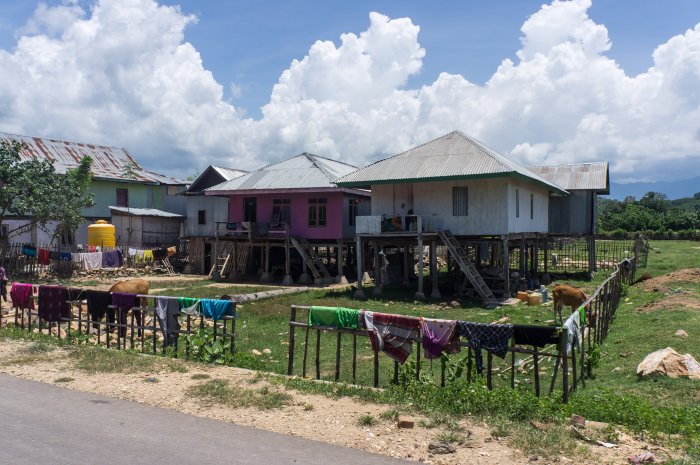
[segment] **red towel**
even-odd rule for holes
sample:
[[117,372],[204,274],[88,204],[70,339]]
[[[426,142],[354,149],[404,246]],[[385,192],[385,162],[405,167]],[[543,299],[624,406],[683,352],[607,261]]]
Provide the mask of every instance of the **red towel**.
[[39,264],[44,265],[48,265],[50,264],[49,251],[48,249],[39,249],[38,252],[38,260]]
[[34,309],[33,289],[31,284],[18,283],[14,282],[11,288],[10,294],[13,307],[21,309]]
[[393,359],[402,364],[406,361],[412,350],[412,345],[415,339],[419,337],[420,319],[413,317],[381,313],[365,312],[364,314],[366,326],[369,332],[371,344],[374,351],[381,351],[385,353]]

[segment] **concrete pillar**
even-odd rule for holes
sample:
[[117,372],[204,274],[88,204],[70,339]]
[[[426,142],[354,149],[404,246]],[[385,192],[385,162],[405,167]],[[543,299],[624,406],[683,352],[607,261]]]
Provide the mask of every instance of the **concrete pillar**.
[[415,294],[415,299],[420,300],[425,300],[425,295],[423,291],[423,273],[424,269],[423,258],[423,241],[422,237],[419,233],[417,237],[418,255],[418,286],[417,291]]
[[363,256],[362,241],[360,236],[356,236],[356,251],[357,281],[357,290],[355,291],[354,298],[364,300],[366,297],[363,290],[362,286],[363,278]]
[[337,252],[337,276],[336,281],[340,284],[348,284],[348,279],[344,276],[343,263],[343,245],[342,241],[338,241]]
[[436,299],[441,299],[441,294],[438,287],[438,274],[436,250],[436,242],[432,241],[430,244],[430,271],[432,282],[432,287],[431,298]]

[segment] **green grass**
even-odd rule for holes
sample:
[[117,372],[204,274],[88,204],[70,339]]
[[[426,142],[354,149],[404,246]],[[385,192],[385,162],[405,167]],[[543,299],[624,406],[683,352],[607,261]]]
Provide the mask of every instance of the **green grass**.
[[377,419],[374,416],[366,414],[361,416],[357,419],[357,422],[358,426],[368,427],[376,425],[378,423]]
[[[186,286],[165,286],[157,288],[152,288],[151,294],[159,295],[185,297],[213,298],[219,298],[223,295],[233,296],[234,295],[251,294],[280,288],[279,286],[245,285],[215,286],[211,286],[212,282],[208,281],[194,281]],[[164,284],[162,281],[156,284]]]
[[289,394],[264,387],[256,390],[252,389],[245,389],[235,386],[230,385],[229,380],[213,379],[204,383],[188,388],[187,394],[192,397],[198,398],[208,403],[225,405],[234,408],[254,407],[260,410],[278,409],[288,405],[292,398]]
[[74,381],[75,379],[71,377],[60,377],[56,379],[55,378],[54,383],[68,383]]
[[103,373],[148,373],[163,370],[183,373],[187,371],[186,365],[180,361],[158,357],[143,355],[132,351],[114,350],[91,347],[78,347],[69,354],[74,362],[75,368],[90,374]]
[[191,377],[192,380],[203,380],[212,378],[210,376],[210,375],[202,373],[196,373],[195,375],[194,373]]

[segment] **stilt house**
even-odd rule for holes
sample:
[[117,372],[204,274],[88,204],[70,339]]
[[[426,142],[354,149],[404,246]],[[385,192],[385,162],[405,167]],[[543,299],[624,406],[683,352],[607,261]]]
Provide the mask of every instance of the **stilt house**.
[[[228,221],[217,224],[217,260],[210,273],[214,276],[225,276],[232,280],[240,278],[257,268],[260,281],[271,281],[276,271],[283,275],[283,284],[293,283],[293,274],[303,283],[311,282],[311,276],[316,283],[341,282],[345,279],[343,269],[345,258],[353,255],[343,252],[354,243],[356,216],[369,214],[370,195],[368,191],[354,188],[337,187],[333,181],[356,170],[355,166],[308,153],[304,153],[281,162],[270,165],[205,190],[206,196],[226,196],[229,200]],[[328,268],[333,262],[337,271]]]
[[[403,256],[403,281],[408,283],[417,255],[417,298],[424,298],[423,273],[423,250],[429,245],[433,298],[440,298],[437,276],[436,247],[443,243],[449,252],[448,268],[452,264],[459,291],[473,294],[486,300],[495,299],[495,294],[510,295],[510,268],[515,251],[519,262],[513,267],[522,274],[536,271],[538,246],[548,233],[550,197],[568,195],[566,190],[496,152],[482,143],[460,132],[455,131],[387,159],[382,160],[340,178],[336,183],[339,187],[371,189],[371,215],[358,217],[356,224],[356,244],[358,273],[363,272],[363,252],[367,243],[373,244],[375,269],[375,293],[381,293],[389,274],[380,268],[387,265],[386,260],[380,260],[380,252],[397,251],[393,256]],[[365,297],[360,281],[356,296]]]

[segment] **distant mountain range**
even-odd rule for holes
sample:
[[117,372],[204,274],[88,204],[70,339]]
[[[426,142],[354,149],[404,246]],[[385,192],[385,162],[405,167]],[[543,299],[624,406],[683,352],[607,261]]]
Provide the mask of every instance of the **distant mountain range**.
[[692,197],[695,193],[700,192],[700,177],[697,177],[689,179],[674,181],[646,182],[624,183],[610,182],[610,198],[621,200],[628,196],[633,196],[638,200],[646,193],[652,191],[666,194],[669,199],[675,199],[687,197]]

